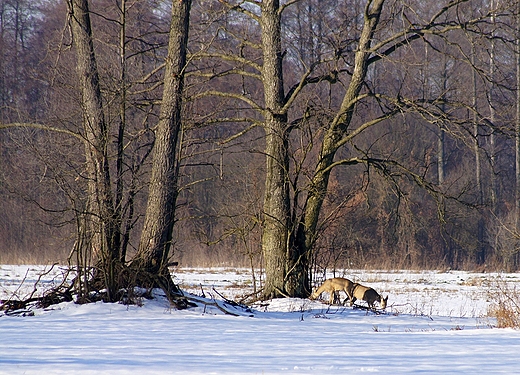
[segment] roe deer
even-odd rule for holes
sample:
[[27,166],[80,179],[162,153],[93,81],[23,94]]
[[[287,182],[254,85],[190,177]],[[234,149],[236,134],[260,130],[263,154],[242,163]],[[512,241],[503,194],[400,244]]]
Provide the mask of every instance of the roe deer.
[[323,284],[315,291],[311,294],[310,298],[315,299],[319,297],[323,292],[329,292],[330,296],[329,304],[333,304],[336,291],[344,291],[346,294],[350,301],[352,301],[352,291],[354,284],[353,282],[345,278],[337,278],[333,278],[325,280]]
[[352,293],[351,304],[352,306],[357,299],[366,301],[370,309],[374,308],[373,307],[375,302],[379,303],[381,309],[385,309],[387,305],[388,296],[384,298],[376,292],[373,288],[364,286],[356,283],[352,289]]

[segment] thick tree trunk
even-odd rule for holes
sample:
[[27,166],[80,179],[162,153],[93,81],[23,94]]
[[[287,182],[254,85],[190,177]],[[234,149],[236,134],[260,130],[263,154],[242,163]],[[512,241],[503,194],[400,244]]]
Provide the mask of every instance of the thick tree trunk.
[[92,37],[91,25],[87,0],[74,0],[69,2],[73,39],[77,57],[77,68],[82,100],[88,194],[87,211],[86,220],[87,236],[92,252],[96,257],[99,264],[99,270],[107,288],[109,300],[114,300],[117,286],[115,280],[119,261],[120,241],[120,233],[114,209],[107,152],[108,142],[108,128],[104,118],[102,97],[99,83],[99,79]]
[[[172,1],[172,15],[169,40],[168,54],[166,60],[163,95],[153,152],[152,174],[149,189],[149,195],[143,231],[141,237],[137,261],[149,274],[169,278],[167,270],[167,264],[170,252],[175,216],[176,202],[178,194],[178,142],[182,126],[181,113],[184,73],[186,62],[186,51],[188,35],[191,0]],[[169,287],[177,291],[172,282]],[[162,280],[166,283],[170,280]]]
[[384,0],[377,0],[366,3],[364,25],[355,59],[354,72],[338,113],[331,123],[324,137],[320,156],[309,190],[304,212],[297,229],[296,233],[292,233],[288,184],[289,180],[287,152],[287,122],[286,113],[279,113],[283,106],[283,78],[281,70],[282,58],[281,53],[279,5],[277,1],[263,1],[262,6],[262,41],[264,54],[263,79],[266,107],[266,155],[267,159],[266,186],[264,205],[264,227],[262,246],[266,263],[266,280],[264,296],[269,298],[284,295],[294,297],[307,297],[310,292],[309,268],[312,249],[316,239],[319,216],[327,191],[331,168],[336,153],[351,121],[357,97],[361,89],[366,76],[370,55],[370,44],[381,13]]
[[287,116],[282,111],[284,99],[282,64],[283,57],[281,47],[281,30],[279,8],[279,0],[267,0],[262,3],[261,25],[262,29],[263,63],[262,77],[264,88],[265,111],[264,116],[265,121],[264,126],[266,134],[266,181],[263,210],[264,214],[262,240],[262,249],[266,263],[266,276],[264,294],[265,299],[283,296],[287,293],[285,285],[287,277],[289,255],[288,250],[289,222],[290,217],[288,143]]
[[264,294],[266,298],[280,297],[287,294],[285,286],[289,261],[287,246],[288,242],[289,220],[289,202],[287,145],[287,137],[283,128],[284,123],[271,119],[266,125],[266,180],[264,202],[263,208],[264,212],[262,243],[262,248],[266,263],[265,268],[266,276]]

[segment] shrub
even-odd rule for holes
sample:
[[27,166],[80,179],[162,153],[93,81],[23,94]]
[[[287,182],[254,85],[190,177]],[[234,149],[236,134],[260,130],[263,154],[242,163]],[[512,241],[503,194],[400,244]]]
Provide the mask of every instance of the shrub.
[[517,287],[509,285],[504,282],[498,282],[497,287],[492,293],[492,300],[495,302],[490,306],[488,315],[492,317],[496,318],[498,328],[509,328],[520,329],[520,295],[518,294]]

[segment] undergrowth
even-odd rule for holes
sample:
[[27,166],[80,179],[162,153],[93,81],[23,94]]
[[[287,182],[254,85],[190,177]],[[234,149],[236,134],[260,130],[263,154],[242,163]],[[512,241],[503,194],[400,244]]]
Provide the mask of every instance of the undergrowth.
[[495,301],[489,308],[488,315],[496,319],[498,328],[509,328],[520,329],[520,297],[516,285],[507,284],[505,281],[498,281],[495,288],[492,288],[493,292],[490,291],[492,301]]

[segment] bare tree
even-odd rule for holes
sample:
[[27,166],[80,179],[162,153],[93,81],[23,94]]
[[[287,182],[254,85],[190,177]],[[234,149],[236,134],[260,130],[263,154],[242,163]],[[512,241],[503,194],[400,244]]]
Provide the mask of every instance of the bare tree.
[[112,191],[108,151],[109,131],[105,118],[105,104],[102,97],[91,28],[89,5],[87,0],[74,0],[69,3],[72,29],[77,57],[78,75],[80,79],[81,99],[84,117],[84,129],[88,194],[89,198],[85,214],[85,227],[79,230],[83,238],[81,245],[91,249],[100,263],[95,269],[100,273],[94,277],[108,290],[107,300],[113,301],[119,298],[118,291],[132,281],[141,285],[158,285],[166,291],[172,303],[181,308],[187,307],[187,303],[180,295],[169,274],[168,263],[177,194],[177,142],[181,129],[181,102],[191,1],[173,2],[172,8],[169,45],[165,71],[163,96],[154,149],[154,157],[147,209],[141,244],[130,272],[126,271],[124,242],[121,235],[122,175],[126,96],[125,22],[126,2],[122,1],[120,9],[121,13],[119,44],[122,94],[119,115],[120,119],[117,139],[116,178],[115,201]]
[[[455,208],[455,202],[465,199],[467,207],[492,202],[491,177],[512,165],[512,130],[500,126],[514,120],[511,104],[519,101],[509,83],[515,68],[512,58],[504,52],[514,39],[499,27],[514,26],[506,3],[499,12],[492,9],[498,2],[456,0],[427,5],[416,1],[357,0],[340,4],[330,1],[207,1],[194,3],[196,22],[189,22],[191,1],[175,1],[170,15],[155,18],[138,10],[145,2],[124,0],[110,3],[108,10],[89,12],[87,0],[68,1],[77,63],[66,62],[68,35],[64,33],[54,60],[64,64],[63,70],[76,65],[81,79],[81,107],[74,107],[75,88],[68,88],[68,118],[53,129],[82,140],[85,152],[79,176],[88,204],[74,197],[75,208],[87,227],[77,226],[85,244],[101,258],[99,279],[107,283],[110,299],[116,299],[118,279],[140,278],[139,282],[160,284],[173,299],[177,291],[167,272],[179,216],[178,205],[196,203],[225,218],[217,224],[206,222],[208,234],[225,221],[238,229],[233,235],[249,249],[247,231],[262,223],[261,243],[266,275],[263,298],[309,295],[313,261],[355,257],[367,263],[387,255],[401,262],[424,262],[429,257],[454,265],[463,253],[475,263],[484,236],[472,210]],[[235,163],[237,149],[255,156],[251,169],[260,182],[260,169],[265,175],[265,184],[254,193],[263,194],[262,215],[244,213],[248,185],[227,179]],[[188,179],[217,180],[189,192],[202,191],[198,198],[185,195],[183,171]],[[513,180],[497,177],[497,195],[512,190]],[[143,224],[141,236],[134,234],[135,248],[129,238],[130,229]],[[199,155],[196,163],[180,161],[190,153]],[[84,119],[77,132],[75,119],[80,108]],[[180,150],[193,133],[199,138],[189,139],[191,152]],[[206,174],[191,173],[202,165],[212,170]],[[52,80],[68,85],[58,70]],[[497,207],[506,210],[513,202],[500,200]],[[499,153],[501,144],[509,146],[507,158]],[[233,198],[214,198],[215,194],[226,195],[231,186]],[[433,226],[446,237],[426,233]],[[164,31],[166,19],[172,20],[168,34]],[[6,117],[2,107],[2,123],[15,121]],[[196,113],[192,120],[183,117],[185,113]],[[153,13],[163,12],[168,7],[160,6]],[[58,111],[58,101],[48,100]],[[33,130],[45,126],[32,122]],[[149,191],[144,187],[151,173]],[[235,197],[234,205],[222,206]],[[143,162],[153,154],[152,164]],[[144,26],[146,16],[154,20]],[[188,29],[191,45],[187,53]],[[442,224],[433,224],[436,215]]]
[[[413,111],[428,124],[441,125],[442,133],[445,125],[474,123],[456,108],[471,108],[470,102],[456,102],[445,95],[446,86],[439,96],[417,98],[412,81],[404,81],[408,75],[403,72],[401,81],[395,76],[396,86],[377,84],[377,75],[396,68],[400,53],[415,53],[414,45],[422,43],[432,46],[432,53],[443,54],[436,44],[454,45],[452,53],[466,48],[460,40],[449,39],[449,35],[489,21],[491,14],[469,14],[461,19],[457,12],[471,10],[466,1],[455,1],[440,5],[435,9],[422,9],[421,13],[415,13],[411,5],[400,2],[389,4],[383,0],[366,1],[361,16],[337,12],[347,19],[324,20],[320,25],[336,32],[323,37],[329,44],[314,61],[302,59],[296,65],[291,62],[295,55],[283,48],[283,29],[282,16],[296,1],[281,5],[278,1],[265,1],[246,6],[223,2],[230,10],[255,21],[258,26],[259,41],[255,41],[249,34],[245,37],[235,30],[232,22],[219,31],[229,36],[226,47],[230,50],[233,42],[240,47],[240,54],[211,51],[209,46],[197,57],[218,59],[237,64],[217,72],[214,70],[204,76],[214,80],[236,74],[248,79],[259,79],[262,96],[247,96],[259,89],[257,85],[233,92],[212,90],[200,94],[200,98],[211,95],[243,102],[261,115],[262,121],[252,120],[253,125],[261,125],[265,132],[266,181],[264,194],[262,247],[266,273],[264,297],[289,296],[307,296],[310,290],[310,263],[313,258],[312,252],[323,228],[323,206],[327,197],[331,172],[341,166],[362,166],[386,176],[397,185],[396,175],[412,180],[438,198],[441,194],[441,188],[425,179],[422,171],[406,165],[400,160],[385,156],[372,155],[363,140],[369,139],[377,125],[389,124],[397,114],[405,116]],[[308,147],[319,147],[318,153],[304,152],[309,159],[303,163],[296,161],[290,146],[295,133],[300,131],[305,123],[314,123]],[[305,97],[316,86],[316,93],[326,85],[343,95],[330,95],[327,107]],[[348,24],[348,17],[352,17],[352,27],[341,29],[339,34],[334,26]],[[338,151],[348,147],[347,157],[338,158]],[[294,66],[305,67],[299,76],[292,70]],[[358,116],[359,108],[370,108],[371,112],[364,111],[364,116]],[[290,76],[294,84],[289,85],[285,76]],[[299,166],[306,166],[305,175]],[[477,27],[470,32],[479,33]],[[251,70],[241,69],[247,65]],[[260,49],[261,56],[255,53]]]

